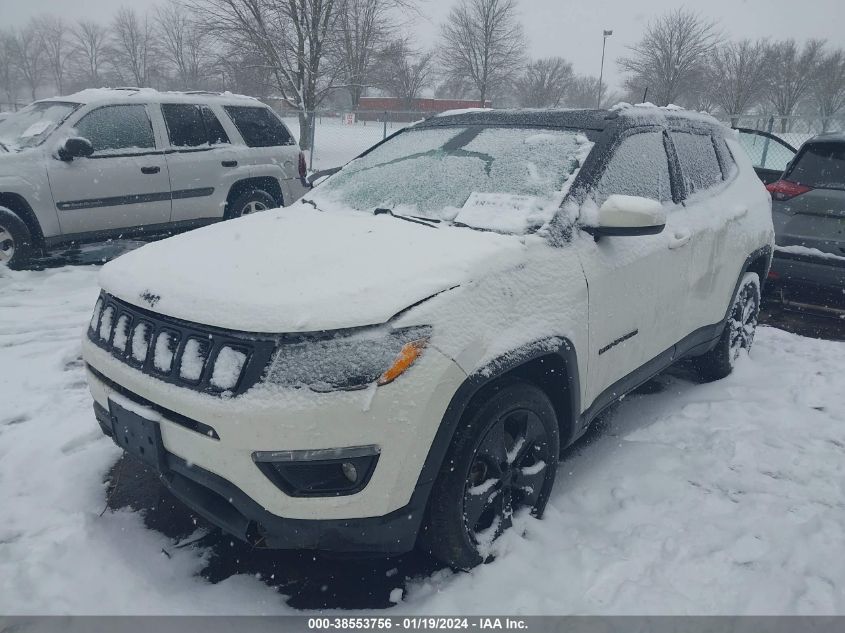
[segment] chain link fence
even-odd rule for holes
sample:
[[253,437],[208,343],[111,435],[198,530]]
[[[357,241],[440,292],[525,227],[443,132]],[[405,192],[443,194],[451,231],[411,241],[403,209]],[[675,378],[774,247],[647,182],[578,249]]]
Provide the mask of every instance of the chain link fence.
[[[315,122],[312,141],[312,149],[309,155],[309,167],[313,171],[340,166],[399,129],[435,114],[431,112],[411,111],[382,111],[362,110],[351,112],[322,110],[314,112]],[[768,133],[797,149],[808,139],[820,133],[845,131],[845,113],[825,119],[818,116],[794,115],[785,117],[769,114],[741,115],[718,115],[718,119],[729,126],[750,129]],[[743,137],[743,144],[759,165],[785,165],[792,155],[792,151],[775,141],[767,142],[765,136]],[[283,112],[282,117],[297,139],[299,139],[299,120],[296,112]]]
[[[367,149],[400,129],[434,114],[430,112],[410,111],[362,111],[346,112],[324,110],[314,112],[314,124],[311,142],[311,151],[307,152],[310,170],[315,171],[341,166]],[[294,112],[282,112],[281,116],[296,139],[300,139],[299,116]]]
[[0,112],[5,113],[14,112],[28,105],[23,103],[9,102],[0,102]]
[[751,129],[772,134],[797,148],[810,138],[821,133],[845,131],[845,113],[825,118],[815,115],[798,115],[782,116],[769,113],[765,114],[741,115],[721,115],[716,117],[731,127]]

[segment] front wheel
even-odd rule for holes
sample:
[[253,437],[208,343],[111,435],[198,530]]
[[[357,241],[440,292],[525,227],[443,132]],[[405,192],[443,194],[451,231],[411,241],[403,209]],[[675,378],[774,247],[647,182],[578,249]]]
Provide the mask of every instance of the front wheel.
[[750,351],[756,333],[761,301],[760,279],[756,273],[748,272],[742,278],[721,336],[715,347],[694,361],[702,378],[709,380],[717,380],[728,376],[732,371],[741,350]]
[[30,232],[25,223],[12,211],[4,207],[0,207],[0,264],[4,264],[13,269],[19,267],[27,261],[32,254],[32,240]]
[[528,382],[514,381],[491,390],[475,412],[460,422],[447,457],[431,492],[427,518],[422,537],[423,546],[437,559],[456,569],[469,569],[491,558],[491,545],[503,532],[511,527],[513,514],[524,509],[539,519],[548,500],[555,478],[559,452],[559,431],[554,407],[543,391]]

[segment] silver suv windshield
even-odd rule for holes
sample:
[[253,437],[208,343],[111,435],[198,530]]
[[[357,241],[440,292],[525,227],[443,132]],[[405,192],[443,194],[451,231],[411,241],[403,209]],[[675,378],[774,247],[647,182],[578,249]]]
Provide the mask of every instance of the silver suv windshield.
[[312,197],[325,203],[336,203],[362,211],[389,210],[397,214],[442,221],[508,233],[523,233],[550,220],[561,203],[573,176],[592,146],[583,134],[570,130],[535,128],[464,126],[407,130],[350,163],[315,190]]
[[80,104],[71,102],[48,101],[33,103],[0,122],[0,142],[8,152],[33,147],[43,142]]

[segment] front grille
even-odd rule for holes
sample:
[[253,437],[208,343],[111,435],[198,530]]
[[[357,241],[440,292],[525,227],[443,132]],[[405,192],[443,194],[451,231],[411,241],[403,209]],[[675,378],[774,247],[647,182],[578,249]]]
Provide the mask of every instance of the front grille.
[[276,346],[275,338],[201,325],[168,317],[129,304],[102,292],[88,328],[88,339],[123,362],[163,381],[198,391],[219,395],[241,395],[260,380]]

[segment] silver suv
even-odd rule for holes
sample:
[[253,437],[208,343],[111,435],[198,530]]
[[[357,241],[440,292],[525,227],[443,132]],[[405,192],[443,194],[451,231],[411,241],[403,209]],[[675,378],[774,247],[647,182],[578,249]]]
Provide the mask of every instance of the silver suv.
[[289,130],[271,109],[256,99],[228,94],[159,92],[151,89],[89,89],[73,95],[38,101],[0,122],[0,262],[18,266],[33,255],[60,245],[113,238],[172,233],[253,212],[293,203],[306,191],[304,158]]

